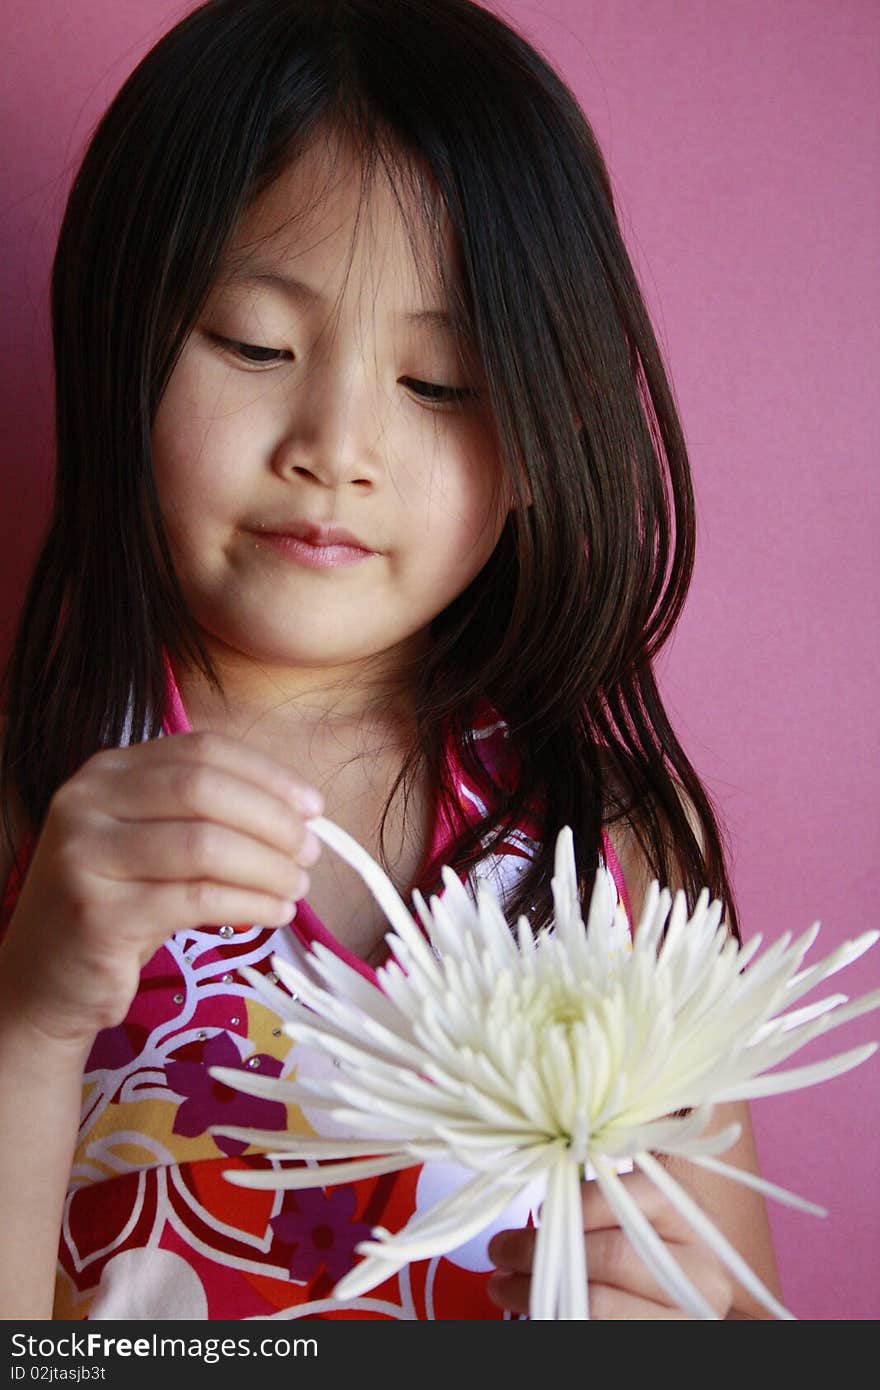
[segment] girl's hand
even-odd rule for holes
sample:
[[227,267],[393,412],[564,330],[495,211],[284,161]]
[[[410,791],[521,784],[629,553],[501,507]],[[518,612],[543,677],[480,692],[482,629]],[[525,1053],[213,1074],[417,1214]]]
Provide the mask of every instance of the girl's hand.
[[[596,1181],[581,1183],[589,1290],[590,1319],[608,1320],[686,1319],[690,1316],[681,1310],[655,1280],[617,1223]],[[689,1278],[722,1320],[732,1307],[733,1282],[726,1268],[643,1173],[633,1171],[619,1177]],[[527,1314],[536,1231],[535,1227],[498,1232],[489,1244],[489,1257],[499,1269],[489,1277],[488,1292],[495,1304],[512,1312]]]
[[0,953],[0,993],[37,1035],[83,1048],[89,1046],[99,1030],[121,1023],[130,1007],[143,965],[173,933],[207,924],[257,923],[272,926],[288,922],[295,911],[290,904],[307,893],[310,881],[304,869],[317,861],[322,845],[303,823],[324,808],[321,795],[263,753],[239,740],[216,733],[199,732],[153,739],[133,746],[98,751],[54,794]]

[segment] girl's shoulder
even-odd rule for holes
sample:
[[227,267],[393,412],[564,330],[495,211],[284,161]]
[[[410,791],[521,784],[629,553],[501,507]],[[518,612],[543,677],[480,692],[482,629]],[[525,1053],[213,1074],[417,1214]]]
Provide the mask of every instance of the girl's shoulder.
[[[639,834],[639,812],[637,807],[628,814],[606,819],[603,830],[603,836],[618,861],[621,877],[625,882],[631,910],[630,914],[633,928],[637,926],[648,890],[655,875]],[[673,777],[673,784],[686,818],[704,855],[706,848],[705,834],[702,822],[691,798],[684,786]],[[627,786],[621,777],[617,761],[608,756],[601,759],[609,797],[618,807],[626,798]],[[676,860],[673,847],[670,883],[660,884],[674,892],[683,885],[676,868]]]

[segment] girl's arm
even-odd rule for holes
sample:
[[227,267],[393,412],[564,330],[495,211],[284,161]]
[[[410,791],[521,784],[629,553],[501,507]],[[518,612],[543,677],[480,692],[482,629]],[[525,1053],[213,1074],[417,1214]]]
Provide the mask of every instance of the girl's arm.
[[[320,795],[261,751],[223,735],[195,733],[95,753],[52,797],[0,950],[0,1317],[51,1318],[64,1201],[78,1132],[83,1074],[97,1032],[122,1024],[135,997],[144,965],[170,936],[208,922],[287,923],[309,884],[303,865],[315,863],[321,844],[304,828],[307,817],[323,809]],[[5,884],[11,866],[9,848],[0,837],[0,874]]]
[[17,1016],[14,1004],[14,975],[4,952],[0,949],[0,1132],[4,1137],[0,1149],[0,1319],[52,1319],[58,1246],[65,1197],[79,1123],[82,1079],[88,1049],[68,1047],[36,1034]]
[[[0,1134],[4,1135],[0,1150],[0,1320],[52,1318],[58,1244],[64,1203],[79,1122],[82,1078],[88,1048],[55,1044],[21,1018],[16,1001],[16,965],[9,941],[0,942]],[[14,788],[9,797],[14,845],[19,847],[25,836],[25,818]],[[13,853],[0,824],[0,898],[13,868]],[[7,720],[0,716],[0,752],[4,743]]]
[[[765,1201],[761,1195],[729,1179],[710,1173],[674,1156],[657,1156],[659,1160],[697,1202],[746,1261],[749,1266],[775,1297],[784,1302]],[[748,1103],[743,1101],[716,1105],[707,1133],[711,1134],[736,1121],[743,1131],[736,1143],[719,1156],[724,1163],[761,1176]],[[732,1306],[727,1315],[728,1319],[772,1319],[772,1314],[736,1281]]]

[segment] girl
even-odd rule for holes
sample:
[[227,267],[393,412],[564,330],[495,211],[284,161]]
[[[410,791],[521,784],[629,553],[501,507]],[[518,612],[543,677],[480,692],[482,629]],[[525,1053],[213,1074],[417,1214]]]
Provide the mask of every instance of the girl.
[[[684,603],[694,557],[694,508],[686,452],[660,356],[618,228],[608,175],[588,123],[548,63],[497,17],[467,0],[212,0],[192,12],[141,61],[99,124],[68,199],[51,286],[57,389],[57,488],[52,522],[27,592],[8,670],[2,778],[7,839],[0,981],[0,1104],[17,1142],[2,1149],[3,1317],[507,1317],[527,1311],[535,1212],[510,1208],[494,1237],[411,1267],[353,1305],[334,1302],[331,1289],[374,1224],[397,1228],[456,1178],[436,1167],[297,1195],[247,1192],[223,1181],[223,1170],[268,1160],[208,1131],[219,1122],[307,1130],[325,1120],[214,1085],[207,1068],[219,1063],[288,1074],[317,1064],[285,1037],[238,972],[302,941],[323,940],[375,983],[386,923],[366,887],[304,828],[322,810],[381,860],[403,896],[438,891],[440,865],[501,887],[511,922],[528,910],[537,930],[549,920],[553,846],[561,825],[572,825],[586,903],[602,873],[621,925],[632,927],[651,876],[694,897],[706,882],[739,932],[714,810],[668,723],[651,668]],[[583,1214],[594,1315],[606,1318],[679,1318],[586,1182]],[[629,1189],[720,1317],[766,1316],[637,1173]],[[727,1182],[678,1172],[769,1287],[780,1293],[762,1198]],[[758,1171],[747,1107],[726,1105],[714,1121],[744,1126],[730,1161]]]

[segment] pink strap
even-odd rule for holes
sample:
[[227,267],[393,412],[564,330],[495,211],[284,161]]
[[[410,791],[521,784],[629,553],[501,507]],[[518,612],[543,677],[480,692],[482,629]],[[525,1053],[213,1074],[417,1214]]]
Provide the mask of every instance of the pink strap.
[[[305,947],[310,947],[314,941],[318,941],[371,983],[378,986],[378,977],[375,970],[363,960],[355,955],[329,932],[309,905],[306,899],[300,899],[296,905],[296,914],[289,924],[290,928]],[[385,955],[389,954],[386,947]]]
[[167,735],[192,732],[182,701],[167,652],[163,650],[163,655],[166,674],[166,705],[163,722],[163,730]]
[[606,832],[603,827],[602,834],[603,853],[606,865],[611,873],[626,912],[631,935],[633,934],[635,926],[627,892],[623,873],[617,855]]

